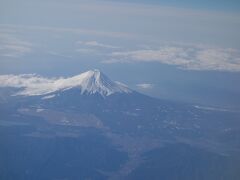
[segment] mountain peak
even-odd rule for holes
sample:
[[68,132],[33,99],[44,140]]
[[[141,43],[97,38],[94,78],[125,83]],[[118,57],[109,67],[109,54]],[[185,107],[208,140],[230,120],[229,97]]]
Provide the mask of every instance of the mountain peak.
[[103,96],[107,96],[118,92],[119,93],[128,93],[132,91],[124,85],[120,83],[111,81],[108,77],[99,70],[97,69],[93,69],[95,70],[90,70],[77,76],[73,77],[74,80],[76,78],[79,82],[78,88],[79,86],[82,94],[85,93],[93,94],[98,93],[102,95]]
[[91,70],[84,72],[87,73],[91,74],[95,76],[98,76],[102,74],[102,72],[98,69],[95,69]]
[[86,78],[94,78],[95,80],[100,79],[102,78],[103,74],[100,70],[96,69],[92,70],[90,70],[84,73],[80,74],[81,75],[85,74],[86,76]]
[[13,87],[22,89],[16,95],[22,95],[31,96],[52,94],[58,91],[63,91],[74,88],[78,88],[81,94],[93,94],[97,93],[103,96],[108,96],[115,93],[131,93],[132,91],[125,85],[121,83],[112,81],[104,74],[98,69],[93,69],[95,70],[90,70],[79,75],[68,78],[45,78],[38,76],[34,74],[24,75],[4,75],[0,76],[0,87]]

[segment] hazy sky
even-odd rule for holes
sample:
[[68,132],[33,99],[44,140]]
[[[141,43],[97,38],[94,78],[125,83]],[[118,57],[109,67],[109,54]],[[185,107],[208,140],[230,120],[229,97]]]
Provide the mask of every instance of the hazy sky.
[[57,0],[0,0],[0,74],[36,73],[45,76],[66,76],[78,74],[86,70],[96,68],[100,69],[113,79],[122,81],[135,89],[153,96],[223,106],[240,106],[240,100],[240,45],[240,2],[236,0],[204,0],[200,1],[194,0],[185,0],[181,1],[173,0],[164,1],[150,0],[135,0],[131,1],[125,0],[120,2],[116,0],[101,1]]

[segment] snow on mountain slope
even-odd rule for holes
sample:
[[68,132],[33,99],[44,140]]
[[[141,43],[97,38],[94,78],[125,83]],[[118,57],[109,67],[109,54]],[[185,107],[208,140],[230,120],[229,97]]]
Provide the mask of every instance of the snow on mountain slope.
[[131,93],[132,91],[125,85],[121,83],[111,81],[108,77],[98,70],[91,70],[86,72],[79,75],[68,78],[57,78],[59,79],[54,78],[48,79],[49,78],[44,78],[34,74],[12,75],[0,75],[0,87],[10,87],[21,88],[21,90],[16,94],[19,95],[33,96],[40,95],[44,95],[55,92],[61,90],[65,90],[73,88],[78,88],[81,94],[87,93],[88,94],[93,94],[98,93],[103,96],[108,96],[115,93]]

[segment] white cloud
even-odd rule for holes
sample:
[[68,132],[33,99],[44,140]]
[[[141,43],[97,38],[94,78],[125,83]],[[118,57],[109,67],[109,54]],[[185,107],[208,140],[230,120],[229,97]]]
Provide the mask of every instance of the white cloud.
[[2,56],[11,57],[18,57],[31,52],[31,48],[23,46],[10,44],[8,45],[3,45],[1,51],[2,49]]
[[153,88],[153,84],[145,83],[140,83],[142,84],[137,84],[136,86],[141,89],[152,89]]
[[20,75],[0,75],[0,87],[7,87],[24,88],[24,90],[20,92],[22,93],[20,94],[27,95],[25,94],[37,95],[39,94],[52,92],[52,91],[58,87],[54,86],[53,85],[56,79],[49,79],[38,76],[34,74],[24,74]]
[[234,72],[240,71],[240,51],[235,49],[226,48],[208,47],[194,45],[188,46],[185,45],[181,46],[167,46],[152,50],[141,50],[122,52],[113,52],[111,55],[111,59],[104,63],[109,63],[124,62],[122,63],[131,62],[157,62],[170,65],[175,65],[180,68],[192,70],[208,70],[231,71],[236,71]]
[[104,48],[115,49],[120,47],[118,47],[107,44],[100,43],[96,41],[88,41],[84,42],[82,41],[78,41],[77,44],[86,46],[95,47]]
[[[114,38],[130,38],[134,36],[133,34],[129,33],[120,32],[104,31],[92,29],[78,28],[59,27],[43,26],[38,26],[22,25],[4,24],[0,24],[0,28],[4,29],[3,33],[4,32],[8,32],[13,31],[11,32],[24,31],[33,31],[37,32],[38,31],[47,32],[51,32],[56,34],[57,33],[61,34],[62,33],[68,33],[77,35],[82,34],[86,35],[99,36]],[[1,29],[0,31],[1,33]]]
[[96,54],[98,52],[94,49],[86,48],[80,48],[76,49],[76,51],[83,54],[87,54],[92,53]]
[[15,37],[13,35],[5,33],[0,33],[0,56],[13,57],[17,57],[22,56],[31,52],[32,52],[32,44],[28,42]]
[[82,54],[88,54],[101,55],[105,55],[107,54],[103,52],[106,50],[109,52],[110,49],[110,53],[113,49],[118,49],[119,47],[103,43],[102,43],[95,41],[78,41],[76,42],[77,46],[76,52],[78,52]]

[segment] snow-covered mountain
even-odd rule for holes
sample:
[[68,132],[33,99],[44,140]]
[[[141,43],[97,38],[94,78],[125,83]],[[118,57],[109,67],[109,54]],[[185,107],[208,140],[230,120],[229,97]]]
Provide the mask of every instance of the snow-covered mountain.
[[[4,75],[0,76],[0,87],[11,87],[20,88],[16,95],[34,96],[41,95],[45,95],[59,91],[63,91],[74,88],[77,88],[81,94],[99,94],[102,96],[108,96],[115,93],[131,93],[132,91],[125,85],[119,82],[115,82],[109,79],[108,77],[98,70],[90,70],[79,75],[68,78],[50,78],[52,79],[44,78],[34,74],[12,75]],[[48,97],[54,97],[52,95]]]

